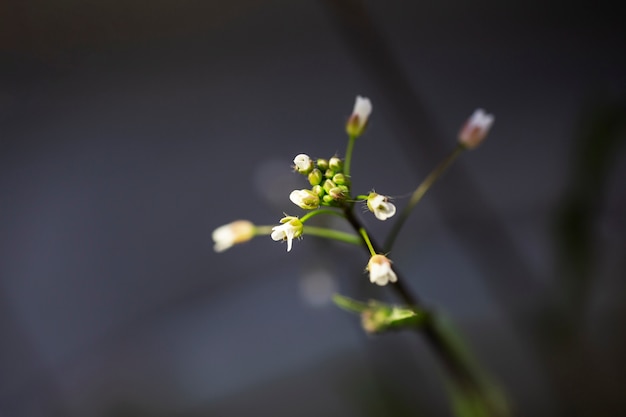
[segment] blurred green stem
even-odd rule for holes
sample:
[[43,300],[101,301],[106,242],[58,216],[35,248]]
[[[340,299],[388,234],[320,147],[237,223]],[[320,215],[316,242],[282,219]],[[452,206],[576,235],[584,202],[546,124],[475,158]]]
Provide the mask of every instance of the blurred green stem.
[[[449,326],[445,329],[441,324],[440,317],[434,312],[427,309],[420,301],[405,285],[405,280],[395,267],[394,269],[398,277],[398,282],[388,285],[395,291],[406,307],[413,308],[415,312],[422,312],[426,314],[421,326],[416,329],[426,340],[445,368],[454,410],[458,417],[510,417],[512,414],[504,397],[500,390],[486,379],[485,375],[472,358],[464,344],[459,333]],[[352,207],[344,207],[344,215],[353,228],[360,233],[370,253],[382,253],[380,248],[369,237],[365,228],[353,212]],[[436,174],[426,187],[426,190],[454,159],[462,149],[457,149],[432,173]]]
[[392,248],[399,233],[403,225],[411,213],[413,209],[429,189],[454,161],[465,149],[460,143],[455,148],[422,182],[413,193],[410,200],[398,217],[391,230],[383,246],[385,252],[389,252]]

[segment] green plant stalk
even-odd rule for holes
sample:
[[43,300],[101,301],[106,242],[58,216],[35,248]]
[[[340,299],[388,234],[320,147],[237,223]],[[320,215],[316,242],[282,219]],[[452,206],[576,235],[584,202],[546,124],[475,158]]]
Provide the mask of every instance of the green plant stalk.
[[348,142],[345,156],[344,161],[344,167],[343,172],[345,176],[349,179],[350,179],[350,172],[352,155],[356,138],[356,136],[350,134]]
[[[339,241],[360,246],[363,245],[363,241],[360,236],[350,233],[314,226],[304,225],[303,234]],[[273,225],[263,225],[259,226],[255,226],[255,236],[271,235],[272,231]]]
[[338,216],[343,218],[345,217],[343,212],[335,210],[329,209],[318,209],[310,211],[306,214],[300,219],[302,223],[304,223],[309,219],[317,215],[324,214],[333,215]]
[[419,202],[430,188],[455,160],[465,149],[464,145],[458,144],[452,152],[442,161],[435,168],[422,182],[413,193],[408,203],[404,208],[393,225],[391,230],[388,235],[383,246],[385,252],[389,252],[392,248],[398,235],[401,230],[403,225],[411,213],[413,209]]
[[357,235],[336,230],[313,226],[305,225],[303,231],[303,235],[309,235],[329,239],[337,240],[342,242],[356,245],[361,246],[363,243],[362,239]]

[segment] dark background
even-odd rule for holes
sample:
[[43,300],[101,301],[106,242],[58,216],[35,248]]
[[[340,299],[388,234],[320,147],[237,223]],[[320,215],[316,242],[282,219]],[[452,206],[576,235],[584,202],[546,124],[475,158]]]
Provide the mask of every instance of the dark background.
[[[372,286],[362,272],[367,259],[359,249],[309,238],[295,243],[292,252],[265,237],[218,255],[212,252],[211,230],[238,217],[274,225],[284,213],[301,214],[286,198],[292,189],[305,187],[301,177],[290,173],[291,159],[300,152],[325,158],[345,151],[343,128],[357,93],[371,98],[375,107],[368,131],[357,143],[353,166],[354,188],[392,195],[400,208],[422,177],[454,146],[458,128],[477,106],[495,114],[497,120],[486,143],[457,162],[414,212],[391,255],[415,291],[433,307],[448,314],[466,336],[481,363],[504,386],[519,416],[617,416],[626,414],[626,336],[625,279],[626,264],[625,33],[622,15],[608,1],[579,6],[563,1],[412,1],[4,0],[0,4],[0,416],[369,416],[450,415],[436,360],[419,338],[407,333],[365,337],[356,318],[328,303],[334,290],[359,299],[391,297],[388,290]],[[378,237],[390,226],[363,215]]]

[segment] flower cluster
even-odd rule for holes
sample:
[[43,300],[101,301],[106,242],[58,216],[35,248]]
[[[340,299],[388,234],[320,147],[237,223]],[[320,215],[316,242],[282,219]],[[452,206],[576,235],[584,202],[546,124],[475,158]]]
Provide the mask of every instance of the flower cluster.
[[312,210],[321,206],[340,207],[345,200],[350,196],[350,184],[349,180],[343,171],[343,160],[336,156],[326,159],[318,159],[314,161],[307,154],[299,154],[294,159],[294,171],[306,176],[311,187],[310,189],[294,190],[289,197],[292,202],[301,208],[307,210]]
[[[344,232],[316,227],[307,227],[307,233],[366,246],[371,256],[366,268],[369,273],[370,282],[381,286],[397,281],[397,276],[391,265],[391,260],[384,255],[373,245],[364,227],[361,227],[352,210],[355,201],[362,201],[378,220],[384,221],[396,215],[396,206],[390,202],[390,197],[373,192],[366,195],[351,196],[350,163],[354,141],[363,134],[372,111],[372,105],[369,99],[357,95],[352,114],[345,125],[349,140],[345,160],[336,155],[327,159],[321,158],[314,159],[304,153],[296,155],[293,161],[293,170],[308,179],[310,188],[295,190],[290,193],[289,198],[295,205],[309,212],[300,218],[287,215],[281,219],[279,226],[257,226],[247,221],[241,220],[219,227],[213,232],[214,250],[221,253],[235,244],[245,242],[257,235],[268,234],[275,241],[287,241],[287,252],[292,250],[293,240],[302,236],[305,230],[303,224],[315,215],[333,212],[343,217],[351,223],[357,235]],[[478,108],[461,129],[458,137],[460,149],[473,149],[483,141],[494,121],[494,117]],[[408,212],[417,202],[432,183],[432,179],[427,178],[415,191],[411,202],[394,225],[398,231]],[[437,177],[442,172],[434,171]],[[326,206],[330,209],[319,209]]]

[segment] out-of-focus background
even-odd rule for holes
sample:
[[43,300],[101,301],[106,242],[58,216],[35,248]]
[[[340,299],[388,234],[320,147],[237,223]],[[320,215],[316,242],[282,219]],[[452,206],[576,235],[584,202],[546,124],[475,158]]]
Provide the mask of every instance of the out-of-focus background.
[[[454,145],[459,127],[475,108],[483,107],[497,117],[488,141],[456,163],[414,212],[391,255],[407,282],[430,306],[447,314],[466,336],[479,360],[507,392],[519,416],[626,416],[626,216],[626,57],[624,20],[608,1],[580,7],[571,2],[503,1],[207,0],[3,0],[0,4],[0,416],[421,416],[450,415],[439,366],[427,346],[411,333],[366,337],[357,319],[329,303],[334,291],[360,299],[393,299],[388,290],[371,285],[362,271],[367,259],[357,247],[305,238],[287,255],[284,245],[263,237],[219,255],[212,251],[211,230],[238,217],[274,225],[284,213],[301,214],[288,200],[288,192],[305,184],[289,167],[296,153],[325,158],[345,151],[344,125],[357,93],[371,98],[375,106],[367,133],[357,143],[353,166],[354,187],[362,193],[374,188],[403,206],[414,187]],[[389,226],[364,213],[363,218],[381,238]]]

